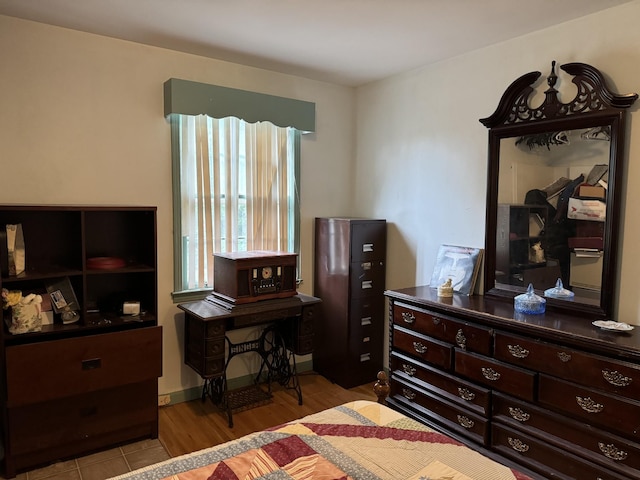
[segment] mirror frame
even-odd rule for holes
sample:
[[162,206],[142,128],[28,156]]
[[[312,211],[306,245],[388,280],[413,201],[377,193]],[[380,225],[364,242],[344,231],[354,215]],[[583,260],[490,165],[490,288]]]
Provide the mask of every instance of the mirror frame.
[[620,219],[620,202],[624,152],[626,110],[637,100],[638,95],[634,93],[622,95],[614,93],[609,89],[603,76],[596,68],[584,63],[570,63],[562,65],[561,69],[574,77],[572,81],[579,89],[574,99],[567,103],[560,102],[555,86],[557,77],[553,60],[544,99],[540,107],[530,108],[529,98],[534,90],[533,86],[541,76],[540,72],[531,72],[516,79],[505,91],[494,114],[479,121],[488,128],[488,171],[487,184],[484,279],[485,295],[512,300],[517,295],[524,292],[525,288],[510,285],[496,284],[496,241],[500,144],[502,139],[546,132],[581,129],[605,125],[611,126],[611,133],[604,245],[602,281],[599,305],[571,300],[547,298],[547,309],[579,313],[590,318],[611,318],[616,290],[616,274],[618,251],[617,243]]

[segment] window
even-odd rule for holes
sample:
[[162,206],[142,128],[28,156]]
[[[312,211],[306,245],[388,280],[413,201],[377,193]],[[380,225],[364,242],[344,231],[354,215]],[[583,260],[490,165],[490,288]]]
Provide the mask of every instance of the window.
[[211,289],[213,278],[213,253],[254,250],[273,250],[295,252],[299,250],[298,228],[299,222],[298,169],[299,131],[290,127],[278,127],[268,122],[248,123],[236,118],[213,119],[207,116],[176,115],[172,118],[173,128],[178,129],[180,182],[179,189],[180,213],[181,281],[179,286],[181,291]]
[[313,103],[176,79],[171,79],[164,83],[165,115],[170,120],[173,170],[174,224],[174,301],[200,297],[213,288],[213,253],[253,250],[273,250],[299,252],[299,168],[300,134],[315,130],[315,107]]

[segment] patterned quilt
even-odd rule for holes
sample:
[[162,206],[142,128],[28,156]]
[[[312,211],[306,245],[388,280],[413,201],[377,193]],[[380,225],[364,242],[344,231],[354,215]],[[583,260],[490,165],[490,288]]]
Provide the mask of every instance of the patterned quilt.
[[437,480],[531,480],[530,477],[499,464],[466,447],[460,443],[382,405],[367,401],[356,401],[317,413],[271,429],[251,434],[230,442],[179,457],[117,477],[113,480],[247,480],[251,479],[272,480],[376,480],[380,479]]

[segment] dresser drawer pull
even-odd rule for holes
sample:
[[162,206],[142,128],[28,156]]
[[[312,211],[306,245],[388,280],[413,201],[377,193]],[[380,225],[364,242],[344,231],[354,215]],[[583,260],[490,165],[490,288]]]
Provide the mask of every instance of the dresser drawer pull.
[[475,422],[467,417],[463,415],[457,415],[457,420],[460,425],[465,428],[468,429],[472,428],[475,424]]
[[528,349],[526,349],[519,345],[508,345],[508,349],[511,355],[516,358],[527,358],[530,352]]
[[589,397],[584,397],[576,396],[576,400],[579,406],[585,411],[589,413],[598,413],[602,412],[604,408],[603,404],[598,403]]
[[530,418],[530,414],[517,407],[509,407],[509,414],[516,420],[520,422],[525,422],[529,420]]
[[466,342],[467,340],[462,329],[458,329],[455,339],[456,343],[461,349],[466,350]]
[[415,317],[412,312],[402,312],[402,318],[405,323],[409,324],[413,324],[415,321]]
[[404,373],[408,375],[413,377],[416,371],[416,370],[417,369],[412,366],[407,364],[403,364],[402,366]]
[[476,395],[471,391],[467,389],[462,387],[458,387],[458,392],[460,397],[465,400],[470,401],[474,399],[475,399]]
[[487,367],[483,367],[481,368],[482,374],[487,380],[494,381],[498,380],[501,376],[502,375],[493,369]]
[[527,444],[516,438],[508,437],[508,441],[511,447],[516,451],[523,453],[528,451],[529,450],[529,446]]
[[441,319],[437,317],[432,317],[432,321],[435,326],[437,326],[441,323]]
[[572,357],[571,356],[571,355],[564,352],[559,352],[558,351],[557,356],[563,363],[566,363],[570,361]]
[[603,369],[602,372],[604,379],[609,383],[615,386],[626,386],[630,385],[633,379],[630,377],[625,376],[617,371],[612,371],[607,369]]
[[427,346],[426,346],[420,342],[416,342],[418,341],[412,343],[415,351],[418,353],[422,354],[426,352],[427,350]]
[[82,363],[82,370],[91,370],[101,368],[101,358],[93,358],[95,359],[90,359],[84,360],[80,363]]
[[416,393],[407,388],[403,388],[402,392],[404,397],[408,399],[409,400],[414,400],[416,396]]
[[626,459],[628,455],[628,453],[622,450],[618,449],[615,445],[611,444],[607,445],[602,442],[599,442],[598,445],[601,452],[608,458],[617,461],[622,461]]

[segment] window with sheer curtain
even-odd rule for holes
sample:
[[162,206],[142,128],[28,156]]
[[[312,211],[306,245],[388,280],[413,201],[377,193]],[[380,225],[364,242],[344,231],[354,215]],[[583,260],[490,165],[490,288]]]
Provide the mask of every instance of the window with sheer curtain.
[[302,134],[315,131],[315,103],[180,79],[171,78],[164,83],[164,115],[170,121],[173,177],[174,277],[174,302],[195,299],[212,290],[214,253],[254,250],[273,250],[299,253],[299,232],[300,226],[299,191],[300,138]]
[[216,119],[203,115],[179,115],[174,119],[178,124],[180,147],[180,187],[182,258],[182,290],[212,289],[214,253],[254,250],[269,250],[293,252],[298,250],[297,226],[299,222],[297,167],[298,131],[290,127],[278,127],[268,122],[249,123],[233,117]]

